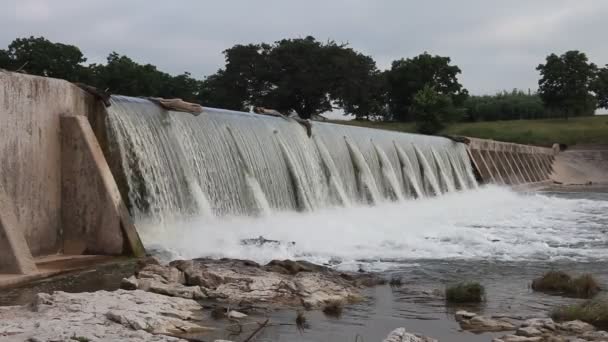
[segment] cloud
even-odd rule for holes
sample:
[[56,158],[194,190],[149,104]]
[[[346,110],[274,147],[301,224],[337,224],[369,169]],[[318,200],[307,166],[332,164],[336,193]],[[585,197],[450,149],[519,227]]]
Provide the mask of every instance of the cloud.
[[92,0],[5,0],[0,15],[0,46],[5,46],[18,37],[34,35],[79,46],[91,62],[102,62],[111,51],[125,54],[142,63],[153,63],[161,69],[176,74],[188,70],[198,77],[213,73],[224,64],[222,51],[238,43],[271,42],[281,39],[312,35],[321,40],[330,39],[349,43],[354,48],[373,57],[381,68],[387,68],[393,60],[425,52],[449,56],[464,71],[460,79],[472,93],[488,93],[511,88],[536,89],[538,76],[535,68],[551,52],[561,53],[569,49],[578,49],[587,53],[596,64],[608,64],[608,46],[603,44],[605,29],[604,19],[608,14],[608,2],[601,0],[515,0],[507,2],[480,0],[429,0],[424,2],[397,0],[335,0],[331,1],[229,0],[223,1],[189,0],[155,2],[140,0],[123,1],[115,0],[96,1]]

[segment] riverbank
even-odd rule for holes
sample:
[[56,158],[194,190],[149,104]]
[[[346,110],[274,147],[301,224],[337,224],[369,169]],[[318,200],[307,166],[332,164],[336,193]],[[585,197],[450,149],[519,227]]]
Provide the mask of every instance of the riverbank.
[[[608,144],[608,116],[579,117],[571,118],[569,120],[559,119],[497,121],[466,123],[454,123],[439,134],[466,136],[508,142],[550,147],[555,143],[560,143],[568,145],[593,144]],[[332,123],[356,126],[389,130],[411,133],[415,133],[415,127],[414,123],[383,122],[356,120],[347,121],[341,120],[336,120]]]
[[[121,290],[70,293],[60,292],[32,295],[30,305],[0,308],[0,341],[23,341],[31,337],[39,338],[30,341],[72,340],[89,341],[176,341],[175,336],[191,341],[213,341],[217,339],[244,341],[257,329],[264,326],[256,335],[258,341],[351,341],[359,337],[369,341],[381,341],[396,327],[441,341],[471,342],[491,340],[505,336],[511,336],[501,341],[549,341],[545,339],[521,339],[521,334],[538,332],[519,329],[530,325],[529,319],[546,319],[553,308],[563,305],[579,303],[580,299],[555,296],[531,291],[529,285],[530,281],[550,269],[565,269],[574,273],[596,272],[603,287],[608,283],[606,263],[545,262],[541,263],[462,261],[418,261],[414,264],[395,264],[392,270],[379,273],[341,272],[329,267],[289,261],[277,261],[264,265],[242,260],[218,260],[201,259],[192,261],[178,261],[168,265],[159,265],[151,259],[134,266],[137,274],[118,279],[121,272],[107,269],[96,272],[99,279],[106,279],[108,284],[123,283]],[[479,279],[486,289],[486,300],[480,304],[448,305],[442,294],[445,286],[467,279]],[[562,335],[589,337],[578,341],[602,341],[606,333],[592,333],[585,324],[580,332],[572,332],[567,324],[558,329]],[[340,310],[326,310],[327,303],[341,302]],[[70,290],[70,279],[63,279],[64,289]],[[463,321],[462,309],[469,312]]]

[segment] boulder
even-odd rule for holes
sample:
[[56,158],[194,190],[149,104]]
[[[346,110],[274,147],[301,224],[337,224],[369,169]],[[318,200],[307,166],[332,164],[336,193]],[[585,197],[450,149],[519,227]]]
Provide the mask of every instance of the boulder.
[[408,333],[405,328],[397,328],[388,334],[388,336],[382,342],[437,342],[437,340],[427,337],[421,336],[416,334]]
[[113,292],[103,291],[88,293],[67,293],[58,291],[51,294],[38,294],[34,302],[29,306],[11,307],[0,311],[0,336],[9,331],[11,335],[8,341],[69,341],[74,336],[90,340],[142,342],[147,341],[182,341],[177,338],[164,335],[188,332],[193,333],[208,329],[192,322],[193,312],[201,309],[200,305],[192,300],[170,297],[138,290],[130,291],[118,290]]
[[471,331],[476,332],[497,332],[504,331],[515,330],[515,326],[507,321],[505,321],[486,317],[479,315],[477,315],[469,319],[462,317],[459,322],[462,329]]
[[530,337],[542,336],[543,332],[539,329],[535,327],[527,326],[529,327],[521,327],[517,329],[516,334],[517,335],[519,336]]
[[558,324],[558,328],[561,330],[572,333],[573,334],[582,334],[586,332],[593,331],[595,330],[594,326],[592,326],[592,325],[579,320],[574,320],[576,321],[571,321],[565,322]]
[[505,336],[498,338],[493,339],[492,342],[538,342],[543,341],[543,338],[539,336],[535,337],[528,337],[516,335],[505,335]]

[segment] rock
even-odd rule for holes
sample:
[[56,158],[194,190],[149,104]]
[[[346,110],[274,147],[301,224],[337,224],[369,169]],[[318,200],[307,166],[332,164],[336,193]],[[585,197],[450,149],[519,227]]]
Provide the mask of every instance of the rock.
[[522,327],[533,327],[539,329],[546,329],[551,331],[555,331],[556,330],[556,326],[554,321],[550,318],[532,318],[534,319],[529,319],[527,320],[522,323]]
[[592,325],[579,320],[574,320],[576,321],[571,321],[565,322],[558,324],[558,328],[565,331],[575,334],[580,334],[591,331],[593,331],[596,329]]
[[[155,341],[181,341],[180,339],[163,335],[187,332],[199,332],[208,328],[202,327],[192,322],[193,312],[201,309],[200,305],[192,300],[165,296],[138,290],[118,290],[113,292],[101,291],[90,293],[75,293],[55,292],[51,294],[39,294],[32,305],[15,307],[0,311],[0,331],[10,331],[15,334],[7,341],[69,341],[72,336],[88,338],[93,341],[127,341],[132,342]],[[11,327],[19,327],[20,331]]]
[[493,339],[492,342],[538,342],[542,341],[543,338],[539,336],[535,337],[529,337],[514,335],[505,335],[505,336],[498,338]]
[[589,341],[608,341],[608,332],[604,331],[588,331],[584,333],[583,333],[581,337]]
[[408,333],[405,328],[397,328],[390,333],[382,342],[438,342],[437,340],[427,337],[420,336],[415,334]]
[[[327,300],[339,300],[345,302],[350,302],[360,299],[358,279],[368,275],[353,275],[344,277],[344,273],[338,272],[325,267],[299,261],[274,261],[262,267],[255,263],[245,260],[221,259],[223,260],[195,259],[196,260],[172,262],[169,266],[150,265],[146,267],[137,275],[138,289],[173,296],[198,299],[202,296],[230,303],[254,303],[258,302],[289,306],[294,305],[303,305],[308,308],[320,308]],[[183,274],[185,286],[180,283],[180,278],[176,272]]]
[[463,319],[459,322],[462,329],[477,332],[497,332],[502,331],[515,330],[515,326],[508,322],[501,320],[493,319],[478,315],[477,315],[469,319]]
[[460,310],[455,313],[455,320],[459,322],[463,320],[468,320],[476,316],[477,314],[463,310]]
[[529,337],[533,337],[540,336],[544,333],[542,331],[535,327],[527,326],[529,327],[521,327],[516,331],[516,335],[520,336]]
[[121,282],[120,288],[122,289],[129,290],[134,290],[138,289],[138,282],[137,278],[134,277],[136,276],[132,276],[128,278],[123,278]]
[[174,267],[170,266],[167,266],[151,264],[145,267],[138,273],[137,278],[141,279],[144,278],[149,278],[157,280],[161,282],[168,283],[175,283],[184,284],[186,283],[184,273]]
[[231,310],[228,314],[228,318],[241,319],[239,318],[243,318],[249,316],[245,314],[237,311]]

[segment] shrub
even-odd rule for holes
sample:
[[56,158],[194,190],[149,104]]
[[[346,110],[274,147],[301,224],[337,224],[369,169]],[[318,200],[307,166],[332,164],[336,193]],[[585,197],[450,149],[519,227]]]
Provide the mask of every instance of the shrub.
[[541,277],[534,280],[533,281],[531,286],[534,291],[544,292],[552,294],[557,294],[581,298],[591,298],[597,294],[601,290],[599,285],[595,279],[591,274],[584,274],[576,278],[572,278],[569,274],[561,271],[549,271]]
[[336,317],[340,317],[342,313],[343,307],[343,302],[340,300],[331,300],[327,301],[324,308],[323,307],[323,311],[326,315]]
[[403,282],[401,277],[394,276],[390,279],[389,284],[392,287],[401,287]]
[[602,329],[608,328],[608,296],[598,296],[598,297],[588,300],[583,303],[559,307],[551,312],[551,317],[557,321],[564,321],[581,320]]
[[476,282],[464,282],[451,286],[447,287],[445,293],[445,297],[447,302],[458,303],[477,303],[482,302],[484,298],[485,290],[483,286]]

